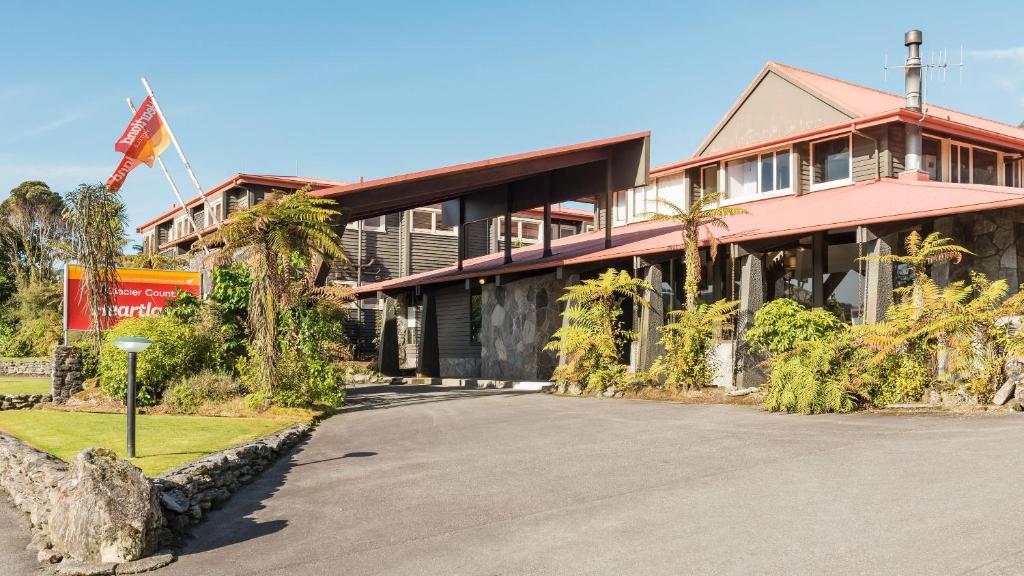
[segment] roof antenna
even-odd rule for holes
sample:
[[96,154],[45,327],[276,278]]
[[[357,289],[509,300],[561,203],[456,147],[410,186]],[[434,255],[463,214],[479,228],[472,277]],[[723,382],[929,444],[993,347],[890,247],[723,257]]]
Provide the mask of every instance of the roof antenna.
[[[927,113],[926,98],[928,85],[931,81],[937,79],[941,74],[941,81],[945,82],[948,78],[948,69],[957,68],[960,86],[962,86],[963,70],[966,65],[963,45],[961,45],[959,62],[949,63],[948,49],[932,51],[928,60],[914,66],[921,69],[921,107]],[[904,70],[908,69],[908,64],[898,65],[888,65],[888,53],[884,53],[884,80],[888,82],[888,72],[890,68]]]

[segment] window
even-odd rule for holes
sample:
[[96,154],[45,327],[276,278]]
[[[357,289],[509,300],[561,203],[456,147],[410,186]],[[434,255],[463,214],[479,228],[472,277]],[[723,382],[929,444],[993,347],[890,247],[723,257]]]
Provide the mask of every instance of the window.
[[758,183],[757,156],[753,156],[745,158],[726,162],[726,199],[736,199],[752,197],[757,195]]
[[520,235],[522,240],[527,241],[531,240],[535,241],[539,239],[540,229],[540,222],[530,221],[520,221]]
[[811,143],[812,180],[811,185],[812,189],[821,189],[848,184],[852,181],[851,174],[851,136],[843,136],[839,138]]
[[956,183],[970,183],[992,185],[998,185],[998,167],[999,155],[993,151],[962,144],[955,144],[950,145],[950,181]]
[[625,222],[627,215],[627,197],[624,191],[614,192],[614,200],[615,206],[614,217],[615,221]]
[[1012,187],[1022,187],[1022,161],[1018,159],[1016,160],[1006,160],[1004,163],[1004,185]]
[[[384,216],[375,216],[377,217],[368,218],[361,221],[363,231],[385,232],[385,220]],[[360,228],[360,221],[356,221],[354,222],[350,222],[346,225],[346,229],[357,230]]]
[[938,181],[942,181],[941,166],[941,141],[927,137],[922,139],[922,169],[929,175],[929,180]]
[[434,213],[429,211],[421,210],[414,210],[412,214],[412,230],[415,232],[421,232],[432,233],[433,229]]
[[[557,225],[558,235],[552,237],[562,238],[570,236],[577,234],[577,230],[575,226],[565,224],[561,224]],[[557,226],[553,225],[553,229]]]
[[703,194],[713,193],[719,191],[718,180],[718,174],[719,168],[717,164],[703,167],[700,172],[701,178],[701,190]]
[[[513,217],[512,222],[511,235],[514,245],[518,246],[525,243],[533,243],[539,241],[542,222],[538,220],[532,220]],[[505,236],[505,224],[504,217],[499,217],[499,239],[503,240]]]
[[998,181],[997,170],[997,153],[980,149],[973,149],[973,157],[972,180],[974,184],[997,185]]
[[760,193],[777,192],[784,192],[790,190],[790,150],[786,149],[760,155]]
[[442,235],[453,235],[457,234],[457,226],[447,226],[442,223],[442,217],[440,205],[435,205],[430,207],[420,208],[412,210],[410,222],[412,232],[423,233],[428,233]]

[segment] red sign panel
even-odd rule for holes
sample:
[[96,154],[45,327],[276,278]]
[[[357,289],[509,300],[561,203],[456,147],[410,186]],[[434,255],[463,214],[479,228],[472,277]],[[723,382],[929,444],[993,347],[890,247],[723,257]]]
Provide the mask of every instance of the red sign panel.
[[[178,289],[199,296],[201,292],[201,277],[199,272],[191,272],[139,269],[118,269],[118,285],[112,308],[103,312],[106,326],[112,326],[124,318],[135,318],[159,313],[169,299],[173,298]],[[80,293],[82,270],[80,266],[70,264],[66,269],[66,282],[64,300],[66,330],[90,330],[90,318],[87,294]]]

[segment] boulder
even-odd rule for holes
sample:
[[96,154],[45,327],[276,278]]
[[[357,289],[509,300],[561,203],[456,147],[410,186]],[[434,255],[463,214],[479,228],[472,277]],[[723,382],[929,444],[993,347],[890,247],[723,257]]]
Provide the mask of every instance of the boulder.
[[50,505],[49,534],[54,550],[66,557],[89,562],[118,563],[136,560],[155,550],[162,518],[159,511],[158,495],[140,470],[127,461],[120,459],[110,450],[99,448],[89,448],[77,454],[71,462],[66,476],[52,493]]
[[993,404],[1000,406],[1004,405],[1010,398],[1012,398],[1017,387],[1017,382],[1012,379],[1008,379],[996,393],[993,398]]

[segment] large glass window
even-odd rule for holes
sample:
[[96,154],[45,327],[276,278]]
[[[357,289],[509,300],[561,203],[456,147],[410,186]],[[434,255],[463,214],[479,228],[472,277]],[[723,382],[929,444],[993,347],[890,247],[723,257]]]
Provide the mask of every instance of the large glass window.
[[615,211],[615,220],[617,221],[624,222],[627,217],[627,197],[624,191],[614,193]]
[[973,150],[973,167],[972,172],[973,178],[972,182],[976,184],[995,185],[998,183],[997,170],[997,153],[977,148]]
[[762,193],[767,192],[776,192],[785,191],[790,188],[790,153],[788,149],[760,155],[760,162],[761,169],[760,180],[760,189]]
[[922,167],[932,181],[941,181],[941,141],[930,138],[922,138]]
[[951,182],[958,183],[970,183],[970,148],[966,146],[952,145],[950,148]]
[[863,322],[863,295],[865,288],[865,278],[863,274],[867,265],[862,261],[858,261],[858,248],[854,231],[834,233],[827,236],[827,256],[823,281],[823,301],[826,307],[845,322],[859,324]]
[[758,189],[758,168],[757,155],[745,158],[726,162],[727,189],[726,194],[726,199],[738,199],[756,196]]
[[788,297],[809,307],[813,305],[812,297],[812,237],[804,237],[794,245],[781,250],[771,251],[766,253],[765,271],[767,280],[767,301]]
[[839,138],[812,143],[812,186],[838,183],[851,179],[851,166],[850,139],[847,135]]
[[1004,162],[1004,185],[1012,187],[1022,187],[1021,170],[1022,162],[1019,158],[1018,160],[1008,160]]

